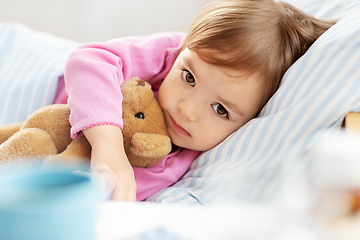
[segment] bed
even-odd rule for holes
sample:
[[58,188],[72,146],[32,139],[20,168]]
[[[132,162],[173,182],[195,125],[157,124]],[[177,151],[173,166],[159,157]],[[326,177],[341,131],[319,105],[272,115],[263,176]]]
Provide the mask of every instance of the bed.
[[[253,209],[254,203],[259,207],[279,204],[279,194],[284,181],[283,171],[300,173],[305,170],[316,160],[311,154],[327,135],[339,131],[347,112],[360,112],[360,0],[310,0],[306,1],[286,0],[308,13],[322,19],[339,19],[338,23],[319,38],[313,45],[286,73],[277,92],[265,106],[257,117],[241,128],[216,147],[200,155],[180,181],[148,198],[145,203],[126,204],[105,202],[100,206],[98,224],[98,239],[121,239],[119,231],[106,235],[108,227],[125,220],[118,216],[111,216],[112,212],[137,216],[145,215],[144,219],[151,221],[150,215],[155,207],[163,218],[178,215],[182,221],[197,224],[187,217],[197,211],[201,212],[198,223],[198,230],[192,226],[193,236],[206,229],[211,233],[215,226],[225,227],[218,218],[244,214],[252,215],[247,209],[252,209],[255,216],[259,208]],[[63,73],[64,63],[68,55],[79,43],[32,30],[23,25],[2,23],[0,29],[0,125],[23,120],[32,112],[42,106],[51,104],[56,90],[57,80]],[[157,236],[152,239],[168,239],[169,234],[179,233],[179,229],[170,229],[168,223],[158,217],[150,229],[147,221],[128,221],[140,225],[145,235],[127,235],[121,235],[125,239],[151,239],[150,236]],[[249,232],[256,233],[255,229],[238,229],[236,224],[230,224],[226,231],[232,231],[233,236],[246,236]],[[271,211],[271,217],[265,218],[268,209],[258,216],[263,219],[265,225],[269,224],[283,215]],[[248,206],[249,203],[253,207],[225,208],[220,206]],[[210,214],[217,219],[210,223],[206,214]],[[309,228],[304,227],[302,234],[309,234]],[[205,210],[200,206],[208,206],[211,210]],[[180,235],[170,235],[173,240]],[[299,226],[290,224],[288,228]],[[327,239],[320,237],[312,239]],[[20,93],[21,99],[16,98]],[[180,214],[177,209],[182,209]]]

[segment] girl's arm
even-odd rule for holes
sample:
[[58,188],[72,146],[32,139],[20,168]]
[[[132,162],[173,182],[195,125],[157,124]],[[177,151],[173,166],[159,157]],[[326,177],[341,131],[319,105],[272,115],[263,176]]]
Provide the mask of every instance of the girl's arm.
[[82,135],[82,130],[94,125],[105,124],[115,125],[122,128],[122,96],[120,87],[124,81],[133,77],[138,77],[150,83],[153,88],[159,87],[161,81],[165,78],[177,56],[181,48],[185,35],[182,33],[164,33],[140,37],[116,39],[108,42],[86,44],[74,50],[68,58],[65,68],[65,77],[66,91],[69,97],[68,102],[71,109],[70,122],[72,126],[71,131],[71,135],[74,139]]
[[167,74],[181,49],[185,34],[181,33],[165,33],[141,37],[118,39],[103,43],[93,43],[87,44],[77,49],[70,55],[65,68],[65,78],[66,90],[69,97],[68,102],[71,109],[70,122],[72,126],[71,131],[71,137],[76,138],[84,134],[92,146],[91,171],[107,176],[109,181],[116,185],[113,194],[113,199],[124,200],[134,200],[136,189],[133,171],[128,161],[124,151],[121,129],[123,125],[122,118],[122,96],[120,87],[124,81],[136,76],[150,83],[155,91]]
[[136,187],[133,170],[128,160],[124,150],[123,143],[122,132],[119,127],[110,125],[98,125],[83,130],[84,135],[85,135],[92,147],[91,171],[99,174],[106,179],[107,185],[114,189],[112,196],[112,200],[135,201],[136,199]]

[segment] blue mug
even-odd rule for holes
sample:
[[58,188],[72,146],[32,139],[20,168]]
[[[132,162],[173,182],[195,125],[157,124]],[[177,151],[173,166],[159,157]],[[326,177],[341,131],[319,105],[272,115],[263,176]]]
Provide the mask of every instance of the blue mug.
[[97,183],[86,176],[60,170],[33,170],[6,173],[2,173],[0,179],[0,240],[39,240],[91,240],[95,238],[96,207],[100,200],[100,189]]

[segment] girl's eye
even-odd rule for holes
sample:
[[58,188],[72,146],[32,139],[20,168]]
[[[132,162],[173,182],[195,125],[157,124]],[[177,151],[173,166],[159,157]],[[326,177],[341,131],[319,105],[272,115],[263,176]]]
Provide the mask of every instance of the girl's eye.
[[221,104],[217,103],[215,104],[212,105],[212,106],[214,110],[219,116],[228,118],[228,112]]
[[182,78],[189,84],[194,87],[195,85],[195,79],[192,74],[188,71],[184,69],[183,71],[182,69]]

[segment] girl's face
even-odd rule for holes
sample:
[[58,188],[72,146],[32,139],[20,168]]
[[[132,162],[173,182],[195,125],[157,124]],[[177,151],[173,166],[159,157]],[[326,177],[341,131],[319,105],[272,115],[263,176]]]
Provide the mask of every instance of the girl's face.
[[217,145],[239,128],[251,119],[255,117],[260,110],[262,102],[264,89],[259,80],[254,77],[243,77],[237,72],[229,70],[223,67],[215,66],[204,61],[193,51],[186,48],[178,56],[171,70],[163,82],[159,90],[158,97],[159,102],[164,112],[167,124],[167,128],[173,143],[180,147],[201,151],[205,151]]

